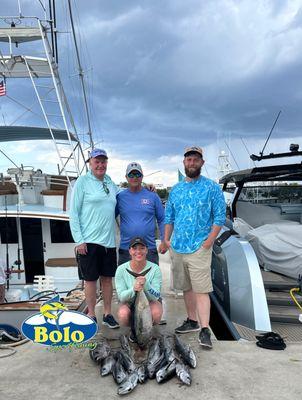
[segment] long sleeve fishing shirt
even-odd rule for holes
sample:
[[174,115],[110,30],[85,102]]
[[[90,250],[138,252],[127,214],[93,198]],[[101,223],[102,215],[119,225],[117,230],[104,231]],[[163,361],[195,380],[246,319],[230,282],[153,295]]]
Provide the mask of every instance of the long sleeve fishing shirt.
[[120,189],[114,183],[108,175],[105,175],[103,181],[96,178],[90,170],[85,176],[80,176],[77,180],[72,193],[70,212],[70,226],[72,235],[74,240],[77,244],[86,243],[93,243],[101,245],[105,247],[111,248],[115,247],[115,218],[116,196]]
[[[135,282],[135,278],[127,271],[127,269],[131,270],[130,261],[118,266],[115,277],[115,282],[116,290],[118,297],[121,302],[130,302],[134,298],[135,294],[133,287]],[[145,275],[146,281],[143,289],[145,293],[147,298],[152,301],[160,299],[160,295],[162,283],[162,274],[159,266],[148,261],[147,261],[145,266],[142,272],[146,270],[151,267],[151,270]]]
[[173,225],[173,232],[171,240],[171,245],[174,250],[179,253],[194,253],[208,237],[211,231],[213,225],[222,226],[225,221],[226,206],[224,197],[221,189],[219,185],[213,181],[201,175],[198,179],[190,181],[184,181],[180,182],[173,187],[170,193],[168,201],[166,205],[165,224],[169,224]]

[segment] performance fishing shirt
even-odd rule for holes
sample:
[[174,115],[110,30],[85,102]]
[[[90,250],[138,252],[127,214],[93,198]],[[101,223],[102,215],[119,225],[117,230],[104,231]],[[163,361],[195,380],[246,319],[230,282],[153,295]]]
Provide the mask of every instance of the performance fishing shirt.
[[[135,294],[133,287],[135,282],[135,278],[127,271],[127,269],[131,270],[130,261],[119,266],[116,271],[115,278],[115,282],[116,290],[118,297],[121,302],[130,302],[134,298]],[[147,298],[152,301],[160,299],[160,295],[162,283],[162,274],[160,269],[158,265],[147,261],[146,265],[142,271],[143,272],[151,267],[151,270],[145,275],[146,281],[143,289],[145,293]]]
[[222,226],[225,221],[226,206],[223,194],[219,185],[213,181],[201,175],[198,179],[190,181],[184,181],[180,182],[173,187],[170,193],[168,201],[166,205],[165,224],[173,224],[173,231],[171,239],[171,246],[176,252],[185,254],[192,253],[199,249],[202,244],[208,237],[211,231],[213,225]]
[[70,226],[72,235],[74,240],[77,244],[86,243],[92,243],[101,245],[108,248],[115,248],[115,218],[116,196],[120,191],[108,175],[105,175],[103,181],[96,178],[90,170],[85,176],[80,176],[77,180],[72,193],[70,212]]
[[164,236],[164,209],[158,195],[144,188],[143,188],[138,192],[132,192],[128,189],[119,193],[117,197],[117,205],[116,214],[120,216],[120,232],[121,236],[120,249],[128,250],[131,239],[136,236],[144,238],[149,249],[156,249],[155,237],[156,221],[157,220],[159,227],[161,239],[163,240]]

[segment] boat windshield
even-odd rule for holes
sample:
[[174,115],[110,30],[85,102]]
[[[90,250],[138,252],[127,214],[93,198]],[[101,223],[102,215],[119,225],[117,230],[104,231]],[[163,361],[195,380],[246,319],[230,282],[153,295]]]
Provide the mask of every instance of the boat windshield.
[[248,183],[244,185],[242,189],[238,200],[242,200],[257,204],[274,204],[279,203],[302,204],[302,182],[281,182],[269,184],[268,182],[257,182],[257,184]]

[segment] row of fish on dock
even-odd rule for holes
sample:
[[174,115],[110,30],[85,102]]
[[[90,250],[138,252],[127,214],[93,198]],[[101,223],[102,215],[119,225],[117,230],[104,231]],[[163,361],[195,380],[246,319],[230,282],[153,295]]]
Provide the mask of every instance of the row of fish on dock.
[[157,338],[153,338],[148,346],[148,351],[147,358],[143,361],[137,364],[131,356],[132,351],[127,337],[121,334],[120,339],[121,348],[117,349],[112,349],[107,340],[103,339],[97,343],[96,348],[90,351],[90,356],[93,361],[100,366],[100,375],[105,376],[111,374],[118,386],[117,393],[121,395],[127,394],[134,390],[138,383],[143,383],[150,379],[156,379],[157,383],[162,383],[176,376],[184,385],[191,385],[192,379],[190,368],[195,368],[197,364],[196,357],[190,346],[181,340],[177,335],[171,336],[164,336]]

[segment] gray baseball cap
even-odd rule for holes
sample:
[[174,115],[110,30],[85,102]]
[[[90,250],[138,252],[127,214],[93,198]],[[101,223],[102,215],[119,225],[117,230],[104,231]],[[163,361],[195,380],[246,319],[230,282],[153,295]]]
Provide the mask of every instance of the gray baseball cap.
[[135,171],[139,171],[143,176],[143,173],[142,168],[140,164],[136,162],[132,162],[127,166],[126,173],[126,177],[130,172]]

